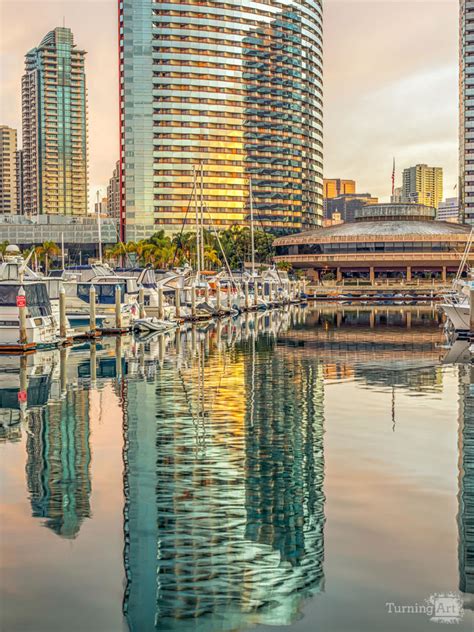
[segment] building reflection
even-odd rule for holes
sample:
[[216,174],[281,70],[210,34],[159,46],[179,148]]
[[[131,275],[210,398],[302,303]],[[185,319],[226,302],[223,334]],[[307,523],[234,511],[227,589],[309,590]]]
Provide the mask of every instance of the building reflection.
[[459,532],[459,589],[465,593],[474,594],[474,367],[469,365],[459,365],[459,492],[458,496],[459,506],[458,520]]
[[218,631],[232,630],[258,623],[289,623],[295,618],[304,597],[322,588],[323,576],[323,409],[322,371],[318,363],[290,359],[284,371],[273,337],[248,338],[226,349],[219,337],[206,336],[178,361],[169,355],[152,381],[128,379],[124,392],[125,534],[124,560],[127,582],[123,606],[130,630],[143,632],[159,629]]

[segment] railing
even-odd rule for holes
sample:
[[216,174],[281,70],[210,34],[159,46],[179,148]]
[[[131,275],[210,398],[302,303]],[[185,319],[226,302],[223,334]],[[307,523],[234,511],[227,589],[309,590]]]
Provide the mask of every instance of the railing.
[[[373,252],[365,253],[342,253],[334,255],[324,254],[279,255],[274,257],[276,262],[283,261],[291,263],[320,263],[324,265],[332,262],[336,268],[343,262],[367,262],[368,265],[375,266],[377,262],[396,262],[401,267],[408,267],[416,265],[416,261],[430,262],[431,261],[440,261],[443,265],[448,262],[451,263],[460,263],[463,252],[456,253],[443,251],[438,253],[419,253],[415,252],[383,253],[377,253]],[[469,257],[470,261],[474,262],[474,253]]]

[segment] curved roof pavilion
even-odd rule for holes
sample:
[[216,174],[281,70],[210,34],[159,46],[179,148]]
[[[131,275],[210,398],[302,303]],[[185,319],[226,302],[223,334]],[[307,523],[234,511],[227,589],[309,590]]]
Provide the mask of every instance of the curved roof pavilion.
[[457,270],[471,230],[470,226],[453,223],[435,221],[435,208],[414,204],[379,204],[367,206],[357,212],[355,222],[339,224],[278,238],[274,242],[277,252],[276,261],[288,261],[294,268],[303,268],[317,272],[323,270],[335,270],[339,280],[346,274],[358,276],[362,273],[368,274],[372,280],[381,275],[401,274],[409,280],[418,273],[435,273],[446,279],[447,274]]

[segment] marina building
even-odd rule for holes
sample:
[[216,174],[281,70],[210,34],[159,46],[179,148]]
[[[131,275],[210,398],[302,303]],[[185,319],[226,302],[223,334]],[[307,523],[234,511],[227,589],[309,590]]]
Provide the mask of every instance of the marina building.
[[443,170],[439,167],[430,167],[424,164],[420,164],[403,170],[403,195],[402,202],[407,203],[415,203],[433,207],[437,209],[443,197]]
[[121,221],[126,241],[148,237],[159,228],[175,233],[186,223],[192,229],[195,221],[192,206],[195,169],[204,224],[222,228],[249,223],[251,180],[255,218],[261,228],[277,232],[294,232],[320,225],[323,213],[322,76],[322,0],[297,0],[290,5],[282,0],[254,3],[250,6],[234,3],[191,4],[182,1],[170,5],[144,0],[124,0],[119,4],[120,92],[120,157]]
[[17,130],[4,125],[0,125],[0,214],[10,214],[17,213],[18,198],[17,165],[16,157],[17,147]]
[[[321,274],[332,273],[338,282],[347,277],[365,278],[373,282],[379,278],[396,277],[410,281],[422,277],[446,279],[448,274],[456,272],[469,237],[470,227],[454,223],[435,221],[436,212],[433,207],[416,204],[380,204],[365,206],[356,212],[355,221],[278,238],[274,242],[277,252],[276,261],[287,261],[295,268],[304,269],[315,278],[319,278]],[[474,264],[474,252],[471,259]]]
[[459,112],[460,116],[459,125],[459,184],[460,212],[462,220],[470,224],[474,223],[474,2],[470,0],[460,0],[460,8],[459,12],[460,22],[459,34],[460,38],[459,45]]
[[27,53],[25,59],[25,73],[22,79],[22,115],[23,137],[24,193],[24,212],[28,215],[51,214],[86,215],[88,200],[87,137],[87,95],[84,65],[86,52],[75,47],[72,30],[59,26],[47,34],[38,46]]

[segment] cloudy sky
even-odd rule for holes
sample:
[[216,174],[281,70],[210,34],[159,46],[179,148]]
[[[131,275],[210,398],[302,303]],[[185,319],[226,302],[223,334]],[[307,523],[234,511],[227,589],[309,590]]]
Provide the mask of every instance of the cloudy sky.
[[[325,0],[325,176],[357,179],[358,190],[385,198],[390,194],[392,161],[395,155],[399,183],[402,168],[421,162],[443,167],[445,171],[445,194],[451,197],[457,178],[457,142],[458,0]],[[0,123],[21,128],[20,87],[24,53],[39,43],[46,32],[63,23],[72,28],[78,46],[87,50],[87,75],[89,98],[90,191],[106,184],[118,156],[117,55],[117,0],[0,0]]]

